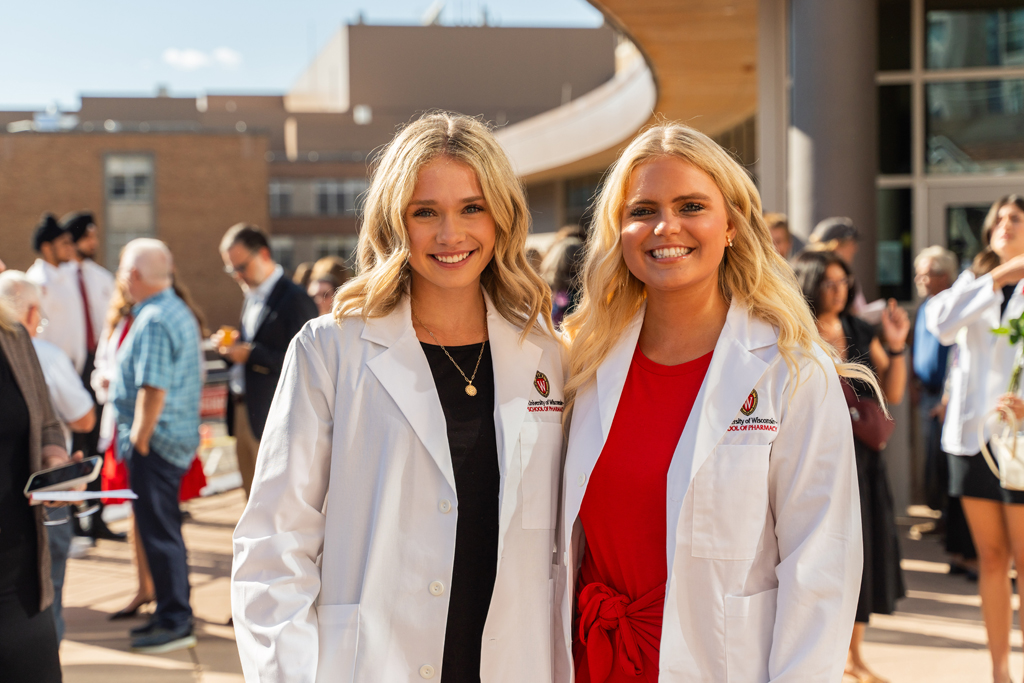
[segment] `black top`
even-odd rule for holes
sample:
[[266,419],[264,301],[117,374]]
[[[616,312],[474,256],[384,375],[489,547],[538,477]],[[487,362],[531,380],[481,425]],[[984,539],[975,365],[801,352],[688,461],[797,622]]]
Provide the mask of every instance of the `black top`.
[[36,524],[33,513],[23,492],[30,473],[29,456],[29,437],[30,419],[28,407],[12,373],[5,354],[0,350],[0,445],[0,595],[15,593],[20,595],[35,594],[38,589]]
[[1000,319],[1004,315],[1011,297],[1016,289],[1017,283],[1015,283],[1002,287],[1003,300],[1000,306]]
[[[869,367],[873,372],[877,372],[871,359],[870,348],[872,342],[876,336],[874,327],[860,318],[844,313],[840,317],[847,343],[846,358],[847,362],[857,362]],[[874,397],[874,393],[870,386],[860,380],[851,380],[851,384],[858,396],[863,398]]]
[[[487,342],[473,384],[478,391],[474,397],[465,393],[467,382],[439,346],[422,343],[423,348],[431,369],[445,418],[456,487],[458,523],[442,667],[442,683],[479,683],[482,636],[495,580],[498,548],[500,477],[494,419],[494,393],[493,364]],[[481,350],[480,343],[468,346],[445,347],[467,376],[471,377]]]

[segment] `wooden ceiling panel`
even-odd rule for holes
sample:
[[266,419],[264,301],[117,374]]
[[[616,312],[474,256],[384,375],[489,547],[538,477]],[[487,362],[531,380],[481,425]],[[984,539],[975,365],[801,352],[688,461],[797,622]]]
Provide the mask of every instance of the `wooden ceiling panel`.
[[757,112],[757,74],[758,0],[590,0],[591,4],[603,12],[610,22],[626,33],[645,55],[658,83],[658,100],[655,113],[668,119],[684,121],[713,136],[732,128]]

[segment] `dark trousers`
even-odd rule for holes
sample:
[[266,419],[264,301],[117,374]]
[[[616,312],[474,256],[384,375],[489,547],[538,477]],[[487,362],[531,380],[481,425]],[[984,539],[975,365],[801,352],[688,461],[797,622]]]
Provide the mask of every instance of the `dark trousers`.
[[0,596],[0,673],[0,679],[7,683],[60,683],[62,679],[54,620],[51,608],[41,611],[26,611],[24,601],[13,595]]
[[64,523],[47,527],[48,543],[51,560],[51,575],[54,591],[54,597],[51,609],[55,623],[56,635],[58,644],[62,639],[65,631],[65,624],[62,612],[62,590],[64,583],[66,571],[66,564],[72,538],[71,507],[49,508],[44,515],[49,521],[68,520]]
[[133,449],[128,465],[132,490],[139,496],[133,505],[139,533],[152,575],[158,604],[153,619],[158,626],[178,631],[191,624],[192,614],[189,602],[190,591],[186,550],[181,530],[181,516],[178,500],[181,481],[187,470],[170,464],[153,449],[145,457]]

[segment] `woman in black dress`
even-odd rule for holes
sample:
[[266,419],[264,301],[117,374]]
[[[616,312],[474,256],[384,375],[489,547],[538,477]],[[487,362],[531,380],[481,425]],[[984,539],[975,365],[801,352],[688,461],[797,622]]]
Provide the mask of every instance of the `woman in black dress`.
[[[872,326],[849,313],[853,283],[849,267],[831,251],[805,251],[793,261],[798,280],[812,310],[822,337],[836,348],[844,361],[864,363],[877,373],[886,402],[893,404],[901,402],[906,386],[907,372],[905,356],[906,342],[910,327],[908,315],[891,300],[883,314],[881,328],[884,344],[876,335]],[[859,648],[871,613],[892,614],[897,600],[905,595],[893,501],[882,454],[855,437],[855,445],[863,527],[864,563],[861,591],[846,672],[863,683],[884,683],[864,662]],[[860,398],[872,397],[870,387],[855,383],[853,387]]]
[[27,332],[0,302],[0,416],[0,517],[0,670],[6,683],[51,683],[62,681],[55,624],[51,609],[53,597],[47,536],[41,507],[31,508],[23,492],[29,477],[35,471],[62,464],[68,460],[60,424],[52,408],[43,375]]

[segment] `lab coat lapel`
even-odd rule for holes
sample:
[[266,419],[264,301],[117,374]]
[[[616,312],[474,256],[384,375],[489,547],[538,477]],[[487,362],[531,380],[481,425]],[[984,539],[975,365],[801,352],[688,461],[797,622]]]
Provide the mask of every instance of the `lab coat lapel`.
[[595,462],[608,437],[636,347],[644,319],[646,307],[644,305],[620,336],[619,340],[597,370],[597,389],[602,435],[601,448],[597,449],[594,455]]
[[520,330],[503,318],[494,308],[490,298],[485,296],[487,307],[487,322],[494,373],[495,401],[495,418],[498,434],[499,463],[504,481],[527,411],[528,403],[542,355],[541,348],[527,340],[519,341]]
[[724,327],[714,350],[712,360],[673,456],[668,475],[667,526],[668,570],[671,577],[676,539],[676,530],[683,502],[691,481],[723,436],[769,365],[752,353],[752,349],[763,347],[777,342],[777,335],[772,327],[751,317],[744,306],[733,301]]
[[413,328],[408,297],[404,297],[388,316],[368,320],[361,336],[365,340],[387,347],[384,351],[366,363],[398,406],[454,491],[455,483],[447,435],[446,422],[429,364]]
[[[495,309],[489,297],[485,294],[487,309],[487,323],[494,374],[495,404],[494,412],[501,486],[499,494],[499,569],[501,562],[503,543],[517,505],[517,494],[521,483],[518,477],[509,477],[513,456],[528,409],[528,404],[542,356],[542,349],[526,339],[520,344],[520,330],[502,317]],[[516,483],[514,487],[509,487],[510,482]]]

